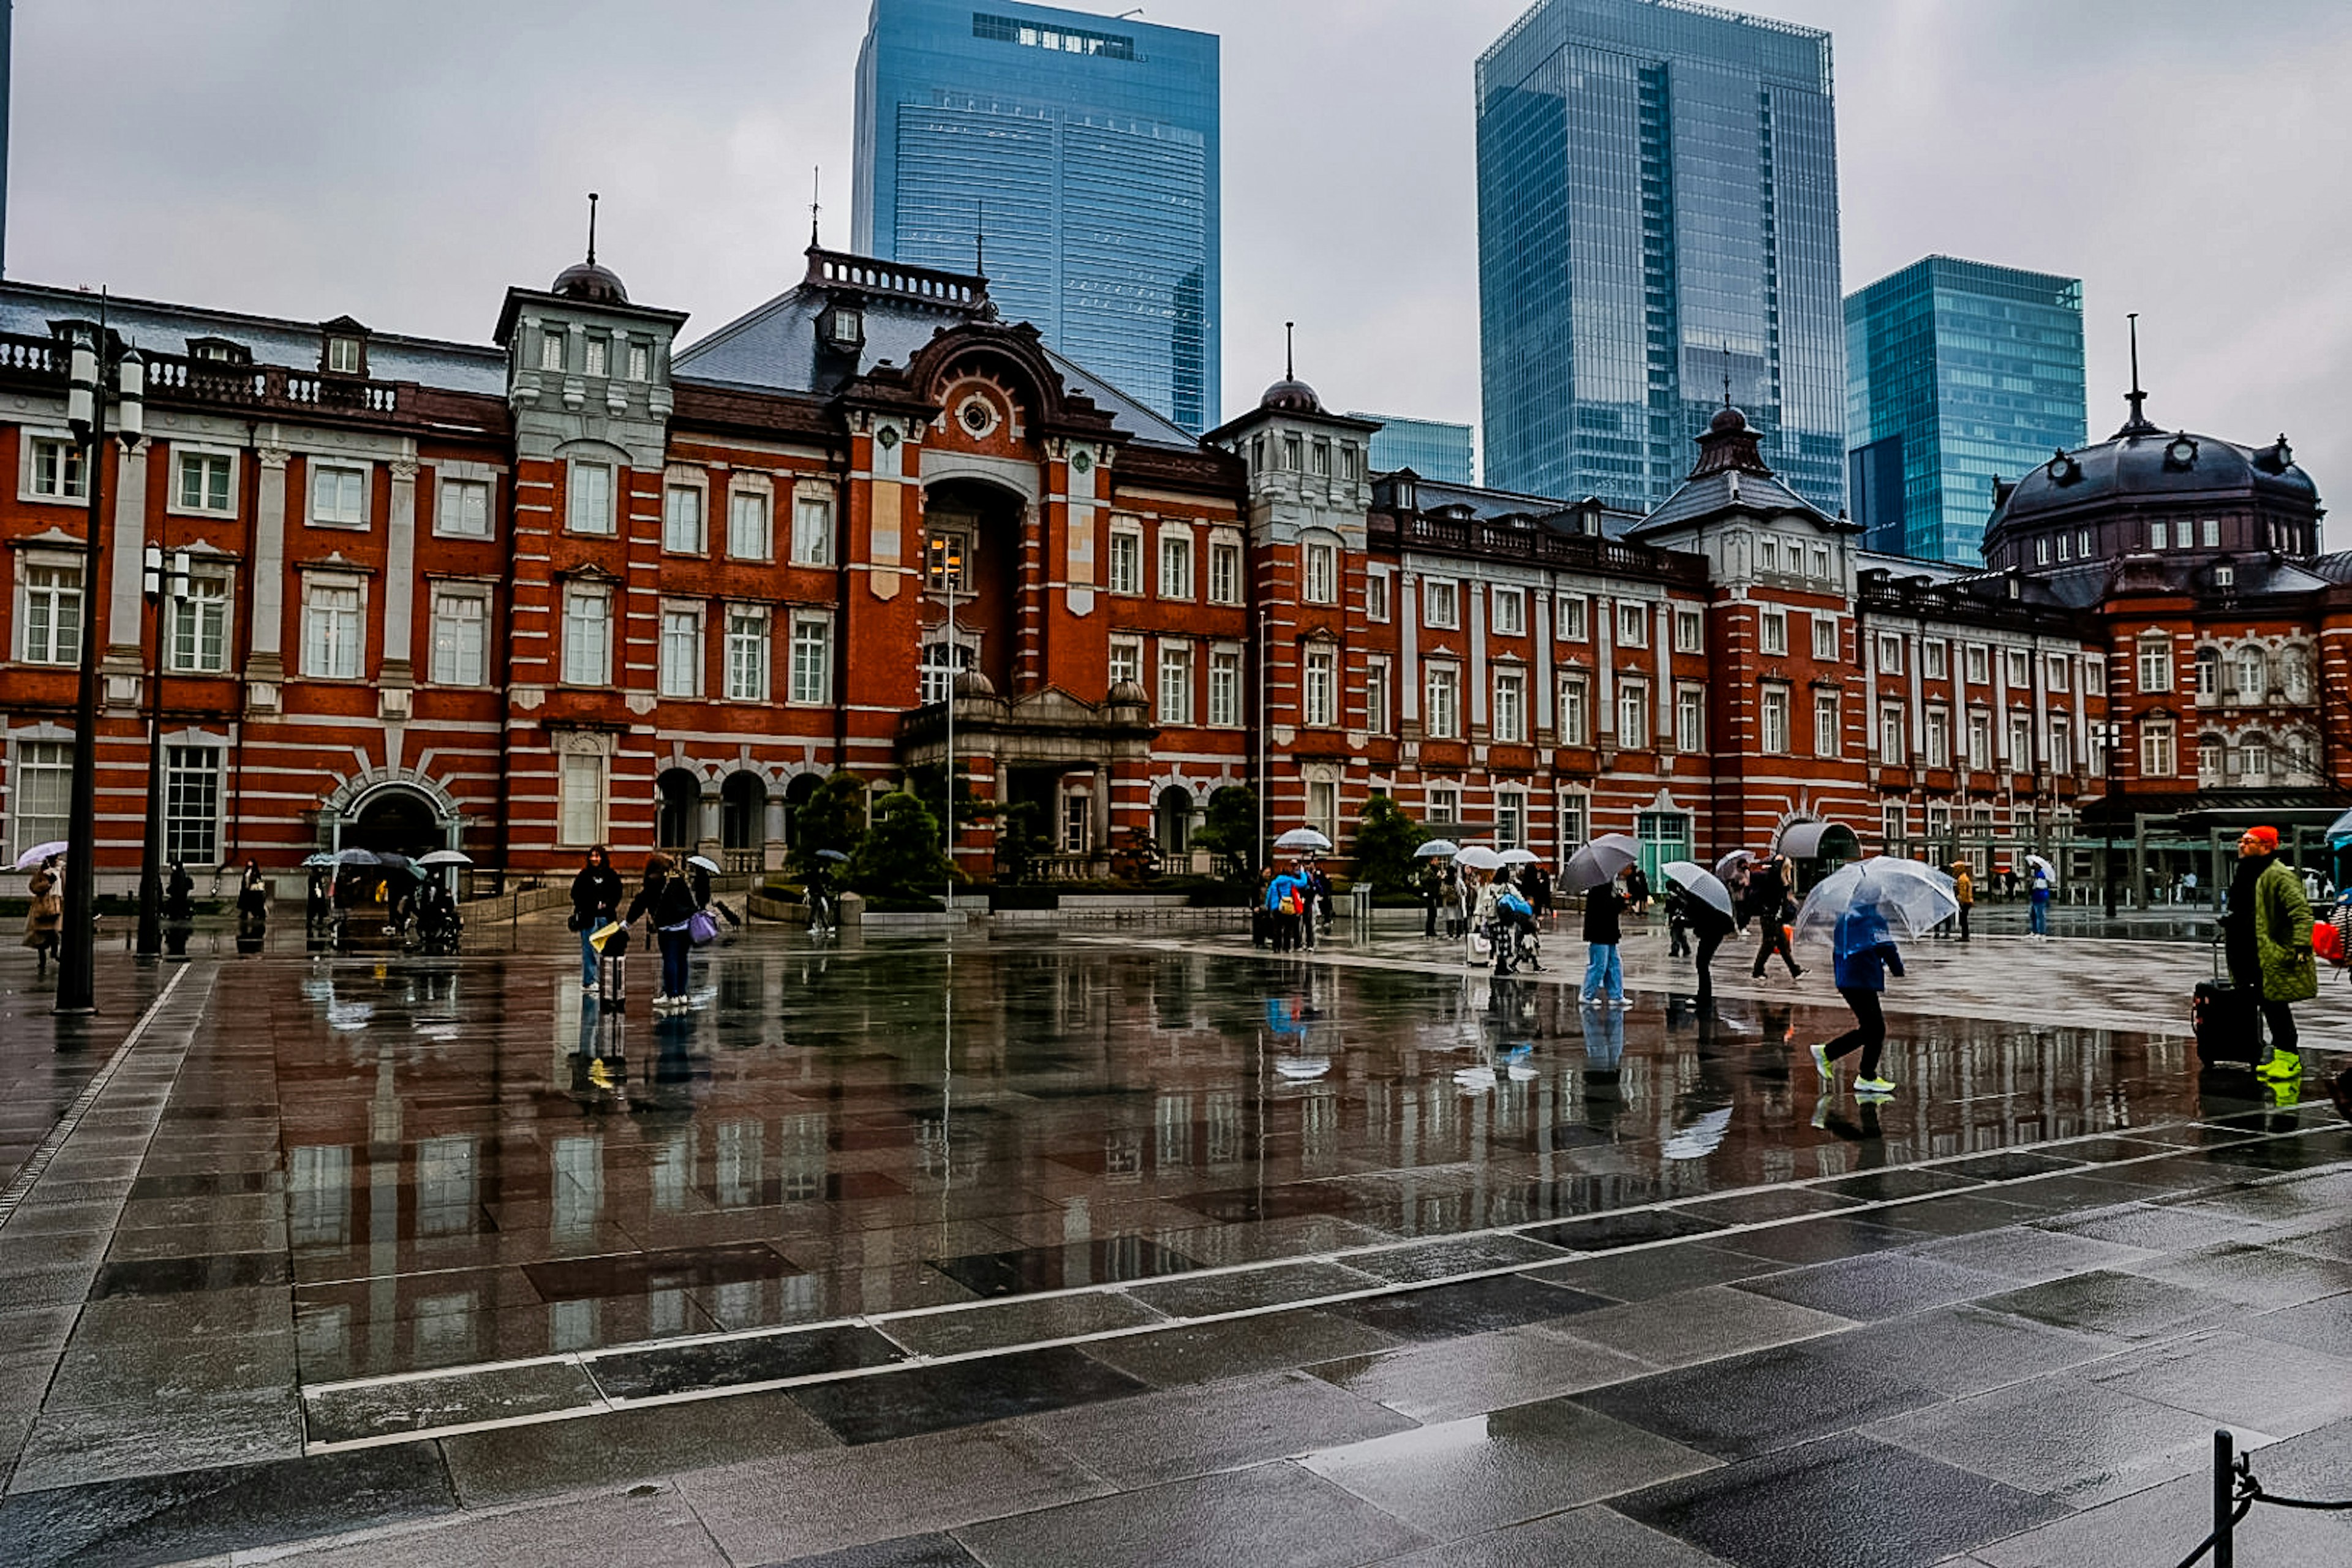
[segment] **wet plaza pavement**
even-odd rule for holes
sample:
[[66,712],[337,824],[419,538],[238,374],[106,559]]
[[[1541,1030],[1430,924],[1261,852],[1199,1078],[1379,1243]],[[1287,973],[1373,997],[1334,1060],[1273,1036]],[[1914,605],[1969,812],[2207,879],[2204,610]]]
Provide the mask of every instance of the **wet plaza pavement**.
[[[1818,981],[1749,983],[1743,953],[1717,960],[1719,1005],[1702,1013],[1655,938],[1627,946],[1634,1007],[1583,1009],[1558,973],[1495,982],[1403,933],[1286,961],[1220,935],[1144,929],[1005,942],[877,938],[828,951],[768,927],[698,962],[698,1009],[659,1020],[583,1003],[562,931],[524,931],[515,949],[449,961],[207,957],[185,967],[0,1232],[0,1438],[12,1460],[0,1540],[32,1541],[31,1561],[159,1561],[360,1531],[332,1561],[562,1560],[554,1523],[645,1561],[768,1563],[893,1542],[842,1562],[2102,1562],[2063,1531],[2116,1510],[2163,1519],[2220,1419],[2352,1491],[2352,1137],[2325,1107],[2273,1106],[2194,1071],[2175,1018],[2203,954],[2145,942],[1924,943],[1896,1004],[1891,1103],[1820,1093],[1804,1048],[1844,1016]],[[2312,1047],[2352,1037],[2341,988],[2308,1012]],[[28,1075],[40,1050],[9,1036],[0,1070]],[[2297,1520],[2314,1548],[2340,1562],[2349,1538]],[[557,1515],[528,1500],[585,1489]]]

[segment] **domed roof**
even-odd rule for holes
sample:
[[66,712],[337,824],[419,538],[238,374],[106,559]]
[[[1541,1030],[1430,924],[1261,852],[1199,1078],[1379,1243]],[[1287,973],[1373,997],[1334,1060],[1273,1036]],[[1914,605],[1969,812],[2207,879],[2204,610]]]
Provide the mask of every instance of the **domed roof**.
[[996,693],[992,683],[985,674],[976,668],[966,668],[957,675],[952,685],[957,697],[992,698]]
[[1710,434],[1724,435],[1747,430],[1748,425],[1742,411],[1727,404],[1712,417],[1708,427]]
[[588,303],[625,304],[628,297],[621,279],[610,269],[592,261],[569,266],[556,277],[549,290],[553,294]]
[[1318,414],[1323,411],[1318,396],[1311,386],[1294,376],[1288,376],[1270,385],[1262,395],[1259,407],[1263,410],[1289,413]]
[[2310,505],[2317,501],[2316,485],[2296,463],[2284,435],[2273,446],[2252,449],[2208,435],[2128,427],[2115,438],[2070,453],[2059,452],[2021,477],[1992,520],[1992,526],[2014,525],[2099,505],[2161,499],[2252,497]]
[[1111,685],[1107,695],[1107,705],[1118,705],[1140,707],[1148,706],[1149,697],[1144,688],[1138,682],[1123,679]]

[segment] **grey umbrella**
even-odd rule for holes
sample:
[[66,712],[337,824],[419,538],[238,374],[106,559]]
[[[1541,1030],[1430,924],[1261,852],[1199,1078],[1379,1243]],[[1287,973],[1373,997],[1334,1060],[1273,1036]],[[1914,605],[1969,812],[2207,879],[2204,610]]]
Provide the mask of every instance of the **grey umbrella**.
[[1640,862],[1640,845],[1631,835],[1611,834],[1598,837],[1578,849],[1570,858],[1560,879],[1562,888],[1570,891],[1588,890],[1607,885],[1622,873]]
[[1663,876],[1728,917],[1734,914],[1731,896],[1727,886],[1717,875],[1694,862],[1678,860],[1664,863],[1660,868]]

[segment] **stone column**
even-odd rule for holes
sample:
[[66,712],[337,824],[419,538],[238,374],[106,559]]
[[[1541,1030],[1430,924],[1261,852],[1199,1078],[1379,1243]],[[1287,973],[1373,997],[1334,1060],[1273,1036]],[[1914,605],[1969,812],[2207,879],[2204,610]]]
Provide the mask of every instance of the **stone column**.
[[388,464],[391,479],[383,613],[383,651],[379,678],[381,715],[389,721],[406,718],[408,711],[408,689],[413,687],[413,631],[415,584],[416,478],[419,465],[413,458],[402,458]]
[[[85,630],[86,637],[102,637],[103,700],[109,708],[134,709],[141,703],[147,661],[144,642],[142,592],[148,462],[153,445],[143,439],[128,450],[120,450],[114,479],[110,578],[103,626],[93,624]],[[94,583],[84,597],[95,623],[98,597]]]
[[287,468],[291,453],[280,447],[262,447],[254,454],[258,466],[250,604],[249,650],[246,668],[248,710],[273,712],[279,707],[279,686],[286,673],[282,648],[285,621]]
[[719,785],[714,782],[704,782],[699,798],[698,825],[695,851],[716,860],[720,858],[722,803]]

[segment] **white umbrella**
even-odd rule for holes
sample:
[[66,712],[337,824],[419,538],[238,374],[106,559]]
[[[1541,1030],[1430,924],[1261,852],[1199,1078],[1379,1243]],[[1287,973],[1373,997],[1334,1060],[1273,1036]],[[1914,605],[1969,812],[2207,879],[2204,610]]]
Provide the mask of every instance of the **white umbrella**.
[[1521,847],[1500,851],[1498,858],[1504,865],[1521,865],[1537,863],[1540,858],[1533,852]]
[[14,869],[26,870],[37,866],[52,857],[63,857],[70,847],[67,841],[49,841],[29,847],[17,857],[14,864]]
[[473,864],[469,857],[458,851],[447,849],[438,849],[419,857],[416,863],[423,866],[457,865],[469,866]]
[[1958,913],[1959,908],[1950,875],[1920,862],[1896,857],[1880,856],[1845,864],[1814,887],[1799,910],[1794,929],[1797,940],[1830,941],[1841,918],[1851,912],[1869,911],[1884,921],[1891,937],[1916,937]]
[[1328,851],[1333,847],[1331,840],[1318,830],[1307,826],[1286,831],[1275,840],[1276,849]]
[[1718,877],[1727,879],[1732,876],[1738,868],[1757,858],[1752,851],[1743,849],[1731,852],[1723,857],[1716,863],[1716,872]]
[[1598,837],[1578,849],[1571,858],[1561,877],[1561,886],[1568,891],[1583,891],[1605,886],[1625,870],[1640,862],[1640,845],[1631,835],[1611,834]]
[[716,862],[704,856],[698,854],[687,857],[687,866],[701,868],[714,874],[720,874],[723,868]]
[[1733,915],[1733,903],[1728,889],[1719,877],[1693,861],[1677,860],[1664,863],[1661,868],[1662,874],[1668,879],[1728,917]]
[[1460,846],[1449,839],[1434,838],[1421,845],[1414,853],[1413,858],[1417,859],[1442,857],[1450,858],[1459,853]]
[[2037,868],[2055,880],[2056,876],[2055,868],[2048,859],[2038,854],[2028,854],[2025,858],[2030,867]]
[[1455,857],[1456,863],[1471,868],[1486,870],[1497,869],[1504,862],[1499,853],[1488,847],[1474,845],[1460,850]]

